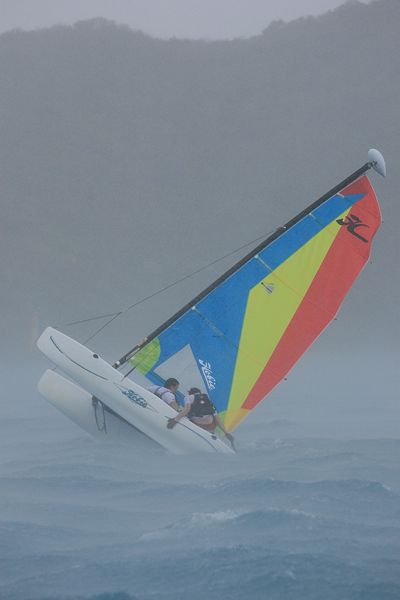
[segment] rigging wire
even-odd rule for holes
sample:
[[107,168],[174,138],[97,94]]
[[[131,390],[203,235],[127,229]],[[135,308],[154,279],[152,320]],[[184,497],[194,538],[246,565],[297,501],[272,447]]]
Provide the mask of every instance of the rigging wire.
[[79,320],[64,324],[65,327],[86,323],[104,318],[110,317],[111,318],[86,339],[82,344],[86,344],[112,323],[115,319],[154,297],[155,297],[185,281],[199,273],[207,269],[221,261],[233,255],[243,249],[270,235],[275,230],[271,230],[269,233],[259,236],[216,259],[191,272],[148,295],[135,302],[126,308],[114,313],[103,314],[85,319]]
[[124,311],[119,311],[118,313],[114,313],[116,314],[110,319],[101,327],[94,333],[86,339],[83,343],[85,345],[96,336],[109,325],[113,321],[122,314],[123,314]]
[[79,320],[71,322],[64,324],[65,327],[70,326],[72,326],[89,322],[96,320],[98,320],[109,317],[112,317],[120,314],[121,311],[117,312],[105,314],[104,314],[93,317],[87,318],[88,319]]

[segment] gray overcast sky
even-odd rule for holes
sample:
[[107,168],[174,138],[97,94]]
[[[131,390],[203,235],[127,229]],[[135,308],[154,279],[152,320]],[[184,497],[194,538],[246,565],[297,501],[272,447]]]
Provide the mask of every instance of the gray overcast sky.
[[345,0],[0,0],[0,33],[15,28],[34,29],[60,23],[72,23],[78,20],[96,17],[105,17],[141,30],[153,36],[166,38],[174,36],[179,37],[217,39],[257,35],[272,21],[280,19],[291,20],[306,15],[317,15],[343,4]]

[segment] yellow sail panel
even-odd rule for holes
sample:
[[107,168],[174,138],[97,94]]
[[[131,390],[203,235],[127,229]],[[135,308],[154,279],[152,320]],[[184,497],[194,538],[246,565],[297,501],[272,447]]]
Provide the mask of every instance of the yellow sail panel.
[[[237,423],[238,411],[264,368],[305,295],[329,249],[333,242],[338,231],[337,223],[335,222],[325,228],[297,251],[261,282],[252,288],[249,294],[240,341],[231,394],[225,417],[225,424],[230,430]],[[339,218],[345,217],[349,210],[346,210]]]

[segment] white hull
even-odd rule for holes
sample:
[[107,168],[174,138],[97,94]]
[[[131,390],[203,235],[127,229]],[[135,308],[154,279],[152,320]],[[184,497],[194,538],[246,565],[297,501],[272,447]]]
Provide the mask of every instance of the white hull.
[[104,409],[99,405],[95,409],[92,399],[92,395],[71,381],[53,370],[47,370],[40,379],[38,386],[41,395],[61,412],[79,426],[94,437],[101,439],[131,443],[139,439],[143,440],[144,436],[141,432],[117,416]]
[[45,398],[89,433],[97,435],[102,425],[102,416],[97,415],[97,425],[95,412],[92,402],[92,396],[96,397],[109,409],[121,418],[127,427],[132,426],[132,435],[137,435],[136,429],[146,436],[173,453],[182,453],[198,451],[232,453],[231,449],[216,436],[198,427],[184,417],[172,430],[166,428],[168,418],[175,416],[176,412],[162,400],[119,372],[96,354],[84,346],[53,328],[47,328],[37,342],[38,348],[57,366],[81,387],[51,372],[46,372],[39,383],[39,390]]

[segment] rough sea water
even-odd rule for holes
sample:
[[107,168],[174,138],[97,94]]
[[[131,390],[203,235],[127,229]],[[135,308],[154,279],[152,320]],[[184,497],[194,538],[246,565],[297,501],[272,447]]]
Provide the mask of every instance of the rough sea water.
[[126,446],[95,441],[39,397],[34,388],[44,366],[12,368],[3,363],[0,422],[0,600],[86,599],[97,600],[255,599],[288,600],[396,600],[400,599],[400,450],[397,358],[392,356],[378,358],[358,356],[320,357],[309,353],[291,375],[237,431],[237,456],[173,456],[142,442]]

